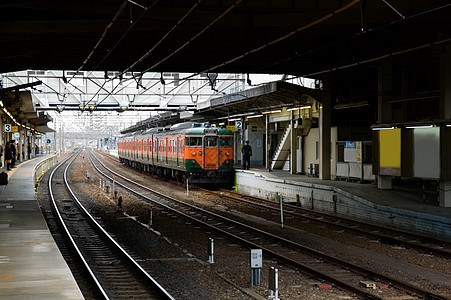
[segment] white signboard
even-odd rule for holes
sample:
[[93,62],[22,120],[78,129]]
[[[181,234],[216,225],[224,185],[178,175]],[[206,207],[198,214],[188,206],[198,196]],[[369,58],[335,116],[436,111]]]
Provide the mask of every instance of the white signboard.
[[11,132],[11,124],[4,124],[4,132]]
[[262,262],[263,264],[262,257],[262,249],[251,249],[250,264],[252,269],[253,268],[262,268]]
[[347,162],[354,162],[361,163],[362,159],[362,144],[361,142],[351,141],[345,141],[344,148],[344,161]]

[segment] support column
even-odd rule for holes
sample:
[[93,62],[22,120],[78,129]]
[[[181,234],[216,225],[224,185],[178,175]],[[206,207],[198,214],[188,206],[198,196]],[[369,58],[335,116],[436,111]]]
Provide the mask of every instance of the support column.
[[291,129],[290,138],[291,142],[290,147],[290,173],[292,174],[296,174],[297,172],[297,149],[296,151],[297,145],[297,135],[296,133],[297,131],[295,127],[296,120],[295,120],[293,111],[292,110],[290,119],[291,125]]
[[[392,106],[390,102],[387,102],[391,99],[392,91],[392,77],[393,69],[392,60],[383,60],[382,66],[379,70],[378,79],[378,124],[391,123],[392,121]],[[392,189],[392,177],[384,175],[377,175],[377,187],[380,189]]]
[[[451,121],[451,85],[449,84],[451,81],[451,46],[447,46],[440,60],[440,106],[439,110],[441,119]],[[450,164],[449,152],[442,151],[441,158],[442,177],[439,184],[440,189],[439,196],[439,205],[443,207],[451,207],[451,176],[449,170],[445,170]],[[447,127],[441,132],[445,135],[441,138],[442,143],[450,143],[446,140],[449,138],[449,127]],[[445,145],[442,145],[442,150],[444,147],[449,147],[449,144]],[[446,129],[447,133],[444,132]]]
[[266,139],[265,141],[266,145],[266,154],[265,165],[266,169],[270,169],[271,154],[270,147],[270,136],[269,119],[269,114],[266,114],[265,117],[265,121]]
[[331,175],[331,170],[330,172],[331,165],[330,161],[331,151],[330,147],[331,139],[331,135],[330,131],[331,123],[331,98],[329,94],[325,94],[323,98],[323,102],[320,111],[319,129],[320,135],[320,165],[319,178],[323,180],[329,180]]
[[392,177],[390,176],[378,175],[377,178],[377,185],[378,189],[392,189]]

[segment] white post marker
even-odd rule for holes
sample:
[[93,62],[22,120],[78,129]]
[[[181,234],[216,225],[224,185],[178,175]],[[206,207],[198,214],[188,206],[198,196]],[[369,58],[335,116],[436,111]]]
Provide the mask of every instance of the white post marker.
[[152,208],[149,210],[150,212],[149,226],[152,226],[153,224],[153,215]]
[[269,284],[270,294],[269,299],[275,300],[279,300],[278,295],[278,269],[274,268],[275,267],[270,267],[269,272]]
[[281,228],[284,228],[284,224],[282,223],[284,223],[283,212],[283,197],[279,197],[280,209],[281,226]]
[[208,246],[209,262],[210,264],[214,263],[214,242],[213,238],[209,238],[208,241]]
[[186,182],[186,192],[188,196],[189,194],[189,184],[188,180],[189,180],[187,177]]

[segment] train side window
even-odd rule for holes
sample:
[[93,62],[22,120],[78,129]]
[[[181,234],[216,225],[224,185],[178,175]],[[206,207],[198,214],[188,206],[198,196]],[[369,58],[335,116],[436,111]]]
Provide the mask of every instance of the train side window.
[[225,147],[233,147],[233,141],[234,143],[233,137],[226,137],[222,136],[224,137],[219,137],[219,142],[220,146]]
[[185,140],[185,145],[188,146],[202,146],[202,137],[186,137]]

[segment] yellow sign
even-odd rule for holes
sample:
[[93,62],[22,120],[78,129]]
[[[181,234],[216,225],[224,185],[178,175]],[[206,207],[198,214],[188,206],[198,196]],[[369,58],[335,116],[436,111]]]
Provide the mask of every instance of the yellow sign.
[[233,131],[237,131],[237,130],[234,125],[227,125],[226,128]]
[[398,128],[394,129],[379,130],[379,147],[380,173],[382,175],[401,176],[401,130]]
[[11,132],[18,132],[19,130],[18,131],[18,126],[11,126]]

